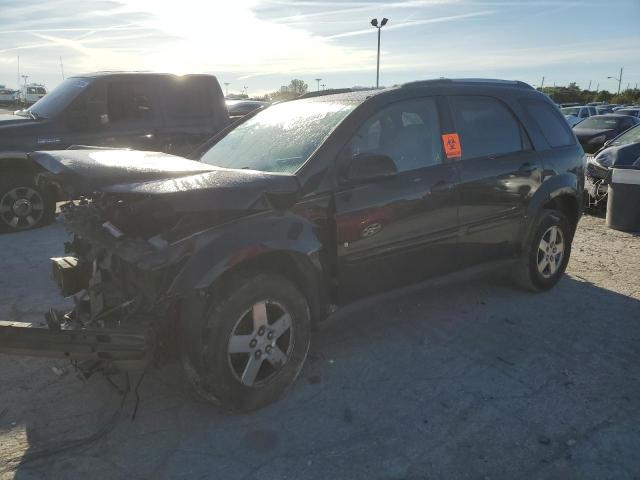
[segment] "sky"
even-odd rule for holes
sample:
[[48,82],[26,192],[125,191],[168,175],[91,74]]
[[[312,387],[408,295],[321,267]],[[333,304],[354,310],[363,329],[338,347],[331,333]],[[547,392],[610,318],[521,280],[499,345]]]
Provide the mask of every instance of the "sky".
[[61,60],[65,77],[100,70],[147,70],[177,73],[214,73],[232,94],[246,88],[250,96],[274,91],[294,78],[304,79],[314,91],[317,87],[316,77],[328,88],[375,85],[377,32],[370,24],[371,18],[390,19],[382,31],[380,85],[392,85],[420,79],[443,77],[478,77],[518,79],[539,87],[544,75],[544,85],[576,83],[583,88],[617,90],[617,80],[610,79],[624,67],[622,86],[640,84],[640,0],[412,0],[387,2],[350,0],[207,0],[0,0],[0,83],[14,88],[18,81],[18,69],[31,82],[44,83],[50,90],[62,81]]

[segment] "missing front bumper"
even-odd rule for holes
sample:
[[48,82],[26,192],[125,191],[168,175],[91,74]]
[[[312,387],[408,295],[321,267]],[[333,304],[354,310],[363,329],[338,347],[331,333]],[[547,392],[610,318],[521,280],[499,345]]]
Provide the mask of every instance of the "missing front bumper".
[[132,330],[89,329],[55,330],[37,324],[20,322],[0,321],[0,353],[17,355],[36,356],[77,360],[97,360],[117,362],[145,362],[149,359],[152,345],[152,331]]

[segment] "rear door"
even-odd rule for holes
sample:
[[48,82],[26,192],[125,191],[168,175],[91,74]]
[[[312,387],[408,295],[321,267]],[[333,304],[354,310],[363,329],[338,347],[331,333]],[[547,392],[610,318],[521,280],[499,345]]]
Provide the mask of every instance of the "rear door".
[[93,135],[96,141],[92,145],[120,148],[129,148],[141,150],[157,151],[160,147],[156,133],[161,120],[157,98],[156,84],[152,77],[140,76],[120,78],[116,77],[105,80],[98,80],[93,87],[99,95],[104,95],[106,112],[101,117],[101,124],[98,129]]
[[400,101],[381,108],[365,120],[345,150],[344,158],[369,153],[387,155],[395,162],[398,174],[390,178],[355,184],[341,177],[335,196],[337,253],[340,298],[346,299],[386,290],[455,269],[457,220],[456,187],[458,179],[454,164],[444,163],[438,105],[437,99],[433,97]]
[[449,103],[456,131],[459,135],[461,146],[459,201],[459,218],[461,231],[460,246],[460,260],[465,267],[481,262],[509,257],[514,253],[518,234],[529,200],[540,184],[542,176],[542,165],[537,154],[533,149],[523,126],[508,106],[500,99],[490,96],[449,96]]

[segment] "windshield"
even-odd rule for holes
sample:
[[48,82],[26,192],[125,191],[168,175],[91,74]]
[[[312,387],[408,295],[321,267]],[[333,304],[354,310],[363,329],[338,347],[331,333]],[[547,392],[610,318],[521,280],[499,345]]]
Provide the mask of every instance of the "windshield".
[[636,126],[626,131],[626,132],[619,136],[610,143],[610,145],[615,146],[619,146],[634,143],[640,143],[640,125],[636,125]]
[[635,114],[636,116],[638,111],[633,109],[632,109],[618,109],[616,112],[617,114],[634,116]]
[[584,120],[579,124],[579,128],[584,129],[595,129],[599,130],[612,129],[616,128],[620,120],[619,118],[605,117],[591,117]]
[[567,115],[569,115],[578,116],[580,109],[579,107],[567,107],[561,109],[562,114]]
[[39,118],[51,118],[63,111],[72,100],[89,85],[88,79],[80,78],[70,78],[62,82],[62,83],[48,94],[43,97],[27,110]]
[[231,131],[202,156],[201,160],[206,163],[226,168],[247,169],[271,172],[292,173],[299,169],[328,135],[357,105],[356,103],[321,101],[309,99],[293,101],[275,105],[259,113]]

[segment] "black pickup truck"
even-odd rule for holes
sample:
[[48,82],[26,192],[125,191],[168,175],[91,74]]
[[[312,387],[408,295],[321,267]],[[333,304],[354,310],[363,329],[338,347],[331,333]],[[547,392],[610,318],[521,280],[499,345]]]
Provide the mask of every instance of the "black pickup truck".
[[130,72],[100,72],[68,78],[55,89],[28,109],[7,115],[0,115],[0,231],[15,231],[38,227],[54,219],[56,192],[40,189],[35,182],[35,176],[41,169],[36,163],[28,160],[27,153],[37,150],[62,150],[74,145],[87,145],[105,147],[130,148],[184,155],[229,124],[229,118],[222,91],[216,77],[211,75],[192,75],[178,76],[169,74]]

